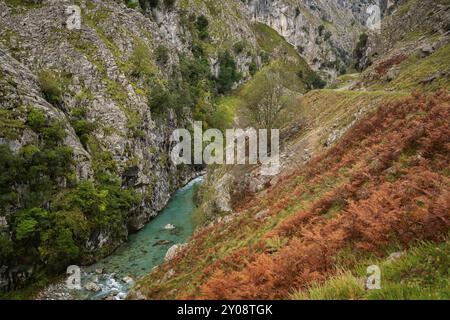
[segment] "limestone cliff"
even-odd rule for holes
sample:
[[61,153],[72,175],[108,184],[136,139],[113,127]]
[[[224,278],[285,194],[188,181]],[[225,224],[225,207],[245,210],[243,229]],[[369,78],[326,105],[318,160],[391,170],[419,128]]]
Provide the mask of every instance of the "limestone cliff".
[[248,0],[247,3],[249,14],[253,20],[263,22],[276,30],[290,43],[296,47],[299,52],[315,70],[320,70],[329,75],[331,79],[336,78],[340,71],[344,70],[351,65],[353,48],[358,36],[365,30],[365,22],[367,15],[364,9],[364,5],[368,8],[369,0],[366,5],[361,1],[332,1],[312,0],[304,1],[264,0]]

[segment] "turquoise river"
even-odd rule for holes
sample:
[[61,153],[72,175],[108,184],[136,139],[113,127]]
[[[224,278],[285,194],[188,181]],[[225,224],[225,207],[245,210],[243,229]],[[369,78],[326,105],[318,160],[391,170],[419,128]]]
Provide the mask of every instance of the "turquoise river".
[[[168,249],[175,244],[185,243],[193,233],[194,229],[191,217],[194,208],[193,195],[194,185],[202,181],[201,177],[192,181],[184,187],[178,190],[171,198],[165,209],[139,232],[130,236],[128,241],[118,248],[114,253],[95,264],[81,269],[81,290],[67,290],[65,284],[60,284],[57,289],[51,289],[47,298],[54,299],[70,296],[70,299],[103,299],[120,300],[125,298],[128,291],[134,281],[150,273],[152,269],[163,262]],[[90,290],[85,289],[90,286]]]

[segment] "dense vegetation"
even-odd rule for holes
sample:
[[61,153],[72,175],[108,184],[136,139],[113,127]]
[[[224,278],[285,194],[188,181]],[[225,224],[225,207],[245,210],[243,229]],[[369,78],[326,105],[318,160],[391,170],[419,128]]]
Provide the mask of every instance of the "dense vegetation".
[[64,270],[70,264],[90,261],[94,257],[108,252],[113,248],[103,248],[104,252],[90,252],[86,245],[92,234],[96,232],[104,232],[119,241],[127,238],[126,216],[140,199],[133,191],[122,188],[120,179],[111,172],[103,172],[102,181],[76,181],[75,176],[72,150],[63,144],[66,133],[61,123],[47,119],[43,112],[37,109],[32,108],[28,111],[26,124],[31,128],[36,136],[33,143],[29,143],[15,153],[6,145],[0,145],[0,211],[5,212],[17,211],[8,219],[11,225],[12,238],[8,237],[4,230],[0,230],[0,264],[22,266],[25,272],[30,266],[43,272],[35,273],[34,277]]

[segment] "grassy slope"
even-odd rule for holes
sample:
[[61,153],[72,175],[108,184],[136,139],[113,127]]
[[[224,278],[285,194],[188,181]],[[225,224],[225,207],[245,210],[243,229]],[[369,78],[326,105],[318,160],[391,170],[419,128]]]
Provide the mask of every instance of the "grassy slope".
[[[386,260],[375,257],[368,257],[357,262],[355,267],[350,270],[344,269],[322,284],[315,284],[306,290],[294,293],[290,298],[301,300],[345,300],[364,299],[375,300],[379,299],[386,300],[421,299],[450,299],[449,266],[450,241],[439,244],[425,242],[420,244],[404,253],[402,257],[397,260]],[[381,290],[365,290],[366,267],[371,265],[379,265],[381,272]]]
[[[234,299],[239,298],[289,298],[294,290],[304,290],[321,282],[340,271],[337,267],[345,254],[346,269],[353,269],[363,261],[357,257],[373,255],[382,259],[395,249],[413,246],[416,241],[445,239],[449,226],[448,188],[450,181],[448,169],[449,153],[445,142],[448,135],[448,95],[442,94],[433,98],[416,97],[384,106],[371,117],[360,122],[333,148],[261,195],[247,200],[236,210],[241,213],[229,224],[223,223],[198,231],[189,249],[171,262],[164,265],[138,284],[137,289],[149,298],[181,298],[190,297]],[[431,292],[440,292],[441,282],[431,282],[435,287],[423,292],[425,299]],[[158,281],[172,268],[176,276],[165,281]],[[267,212],[264,219],[254,219],[257,212]]]

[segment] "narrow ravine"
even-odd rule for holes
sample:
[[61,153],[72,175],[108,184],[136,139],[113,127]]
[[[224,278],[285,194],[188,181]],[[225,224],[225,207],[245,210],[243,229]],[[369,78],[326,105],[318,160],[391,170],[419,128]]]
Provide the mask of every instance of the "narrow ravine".
[[65,283],[51,285],[38,295],[38,299],[69,299],[92,300],[102,299],[117,300],[125,299],[129,289],[135,280],[149,273],[155,267],[163,262],[168,249],[175,244],[185,243],[193,233],[194,229],[191,217],[194,207],[193,195],[194,185],[202,182],[201,176],[177,191],[172,197],[165,209],[143,229],[137,233],[130,236],[128,241],[120,247],[111,255],[91,266],[82,268],[81,281],[83,289],[79,290],[67,290]]

